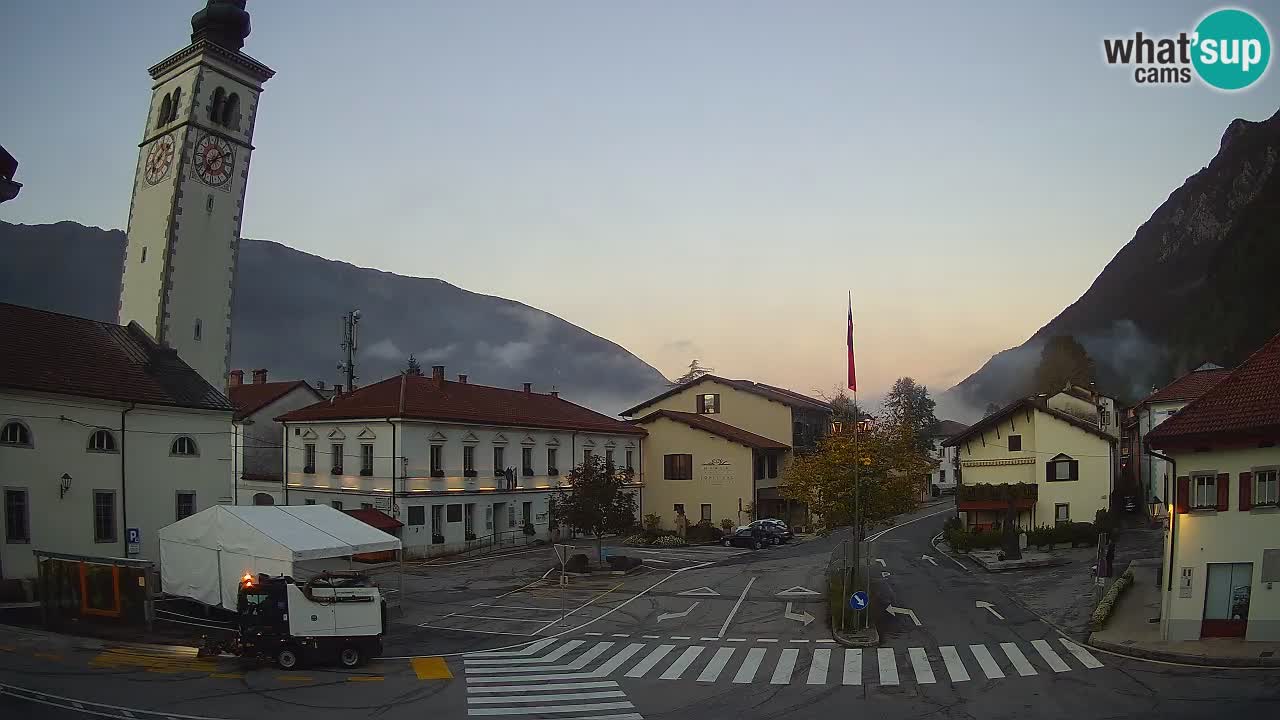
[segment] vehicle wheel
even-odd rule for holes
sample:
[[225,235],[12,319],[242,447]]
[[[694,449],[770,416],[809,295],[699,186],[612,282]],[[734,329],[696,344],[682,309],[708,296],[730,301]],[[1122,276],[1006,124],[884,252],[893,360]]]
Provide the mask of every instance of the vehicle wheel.
[[751,546],[752,550],[760,550],[761,548],[761,543],[758,541],[753,541]]
[[281,648],[276,652],[275,659],[277,666],[284,670],[292,670],[298,668],[301,663],[301,658],[299,653],[296,648],[290,646],[286,646]]
[[726,547],[730,547],[732,546],[732,542],[730,540],[726,539],[727,540],[723,540],[723,546]]
[[341,650],[339,656],[340,665],[344,668],[351,669],[358,667],[363,664],[364,656],[360,648],[354,645],[346,645]]

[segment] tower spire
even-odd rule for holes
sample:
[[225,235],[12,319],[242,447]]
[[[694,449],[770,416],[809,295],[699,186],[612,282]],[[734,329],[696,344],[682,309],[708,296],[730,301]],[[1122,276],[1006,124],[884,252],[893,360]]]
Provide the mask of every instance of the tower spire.
[[208,0],[206,7],[193,15],[191,21],[192,29],[191,40],[193,44],[201,40],[207,40],[228,50],[238,51],[243,48],[245,38],[251,33],[250,14],[245,10],[246,0]]

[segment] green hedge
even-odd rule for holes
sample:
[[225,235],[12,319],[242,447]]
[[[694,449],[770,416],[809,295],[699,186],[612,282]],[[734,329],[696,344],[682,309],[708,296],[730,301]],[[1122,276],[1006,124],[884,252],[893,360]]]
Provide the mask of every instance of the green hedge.
[[1128,569],[1114,582],[1104,595],[1101,601],[1091,616],[1090,623],[1090,629],[1095,632],[1103,629],[1120,595],[1134,583],[1134,575],[1132,569]]
[[[1071,523],[1054,526],[1042,526],[1026,531],[1028,547],[1044,547],[1052,545],[1083,546],[1096,546],[1097,536],[1095,526],[1091,523]],[[988,531],[972,531],[963,529],[957,521],[948,520],[944,527],[944,538],[952,548],[959,552],[966,552],[976,549],[999,549],[1003,542],[1003,531],[998,527]]]

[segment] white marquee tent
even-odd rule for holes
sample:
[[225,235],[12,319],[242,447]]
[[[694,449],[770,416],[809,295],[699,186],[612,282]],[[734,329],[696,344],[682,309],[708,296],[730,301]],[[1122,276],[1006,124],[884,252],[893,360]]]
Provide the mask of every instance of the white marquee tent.
[[163,592],[234,610],[240,580],[244,574],[288,575],[302,580],[307,573],[301,564],[308,561],[348,557],[355,554],[402,550],[399,539],[329,506],[319,505],[289,506],[219,506],[206,509],[159,530],[160,560]]

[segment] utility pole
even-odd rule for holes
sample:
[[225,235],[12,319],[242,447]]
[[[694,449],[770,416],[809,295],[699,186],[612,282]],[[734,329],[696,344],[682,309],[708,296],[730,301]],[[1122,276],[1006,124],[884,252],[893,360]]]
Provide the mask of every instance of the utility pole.
[[355,390],[355,381],[360,377],[356,374],[355,357],[358,346],[357,339],[357,327],[361,317],[361,310],[355,309],[343,315],[343,340],[341,346],[345,354],[345,359],[337,364],[337,370],[345,372],[346,385],[348,392]]

